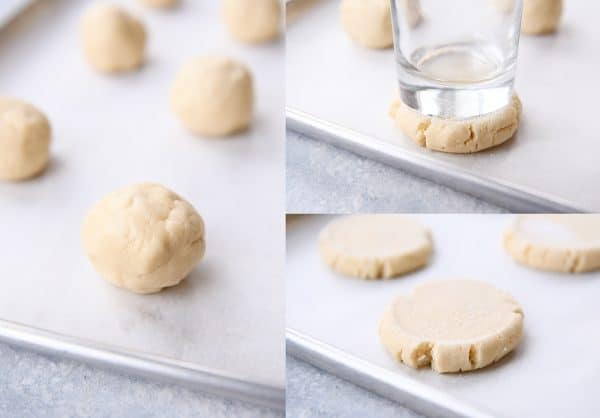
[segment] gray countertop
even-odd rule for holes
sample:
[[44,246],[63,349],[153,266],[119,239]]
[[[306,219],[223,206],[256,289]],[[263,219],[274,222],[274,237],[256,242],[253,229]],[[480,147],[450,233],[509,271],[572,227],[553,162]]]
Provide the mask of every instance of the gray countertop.
[[287,131],[287,162],[286,177],[287,183],[286,204],[288,213],[321,213],[392,212],[415,213],[441,212],[448,213],[493,213],[506,212],[504,209],[468,195],[414,176],[402,171],[362,157],[294,132]]
[[122,375],[94,367],[75,361],[47,357],[25,350],[0,343],[0,417],[7,417],[120,417],[195,417],[199,416],[214,417],[278,417],[282,415],[275,412],[255,407],[241,402],[233,401],[171,385],[167,385],[140,378]]
[[362,389],[352,384],[320,370],[291,356],[287,356],[287,417],[294,418],[322,417],[357,418],[376,416],[380,418],[417,418],[422,416],[415,412],[386,399]]
[[[55,417],[80,417],[84,416],[105,417],[195,417],[199,416],[220,417],[279,417],[283,415],[268,410],[171,385],[167,385],[144,379],[118,374],[75,361],[53,358],[4,344],[0,345],[0,416],[18,416],[24,418],[44,416]],[[400,405],[371,393],[292,357],[287,356],[287,417],[366,417],[377,411],[377,417],[417,418],[422,416]]]

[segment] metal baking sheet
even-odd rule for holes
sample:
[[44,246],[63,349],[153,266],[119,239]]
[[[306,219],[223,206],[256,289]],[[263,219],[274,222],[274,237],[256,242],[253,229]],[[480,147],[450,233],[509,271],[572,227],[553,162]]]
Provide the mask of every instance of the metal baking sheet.
[[393,50],[376,51],[360,48],[352,43],[339,22],[338,1],[323,0],[287,26],[287,116],[289,128],[482,198],[514,211],[600,211],[600,196],[598,192],[600,143],[589,123],[597,118],[596,93],[597,75],[600,71],[600,56],[594,52],[600,33],[595,17],[600,14],[600,3],[574,0],[566,4],[560,31],[554,35],[540,37],[522,36],[521,41],[516,88],[524,104],[524,117],[517,137],[502,146],[473,155],[453,155],[423,149],[401,134],[388,116],[388,108],[397,91]]
[[[16,183],[0,182],[0,236],[2,289],[0,296],[1,339],[76,356],[162,377],[174,376],[200,389],[215,390],[281,409],[284,405],[284,309],[282,276],[284,263],[283,213],[281,163],[283,156],[284,111],[283,42],[253,48],[232,42],[219,21],[219,3],[186,1],[174,10],[162,12],[141,7],[137,2],[119,1],[143,17],[149,34],[148,63],[138,72],[112,77],[96,74],[84,61],[79,46],[79,22],[87,1],[40,1],[0,33],[0,87],[1,93],[26,99],[47,113],[53,128],[52,159],[47,172],[32,181]],[[139,181],[158,181],[188,199],[204,217],[207,230],[207,248],[205,258],[182,284],[155,295],[136,295],[112,286],[100,278],[87,260],[80,242],[80,227],[85,214],[101,197],[117,188]],[[256,117],[249,132],[223,140],[200,139],[187,132],[168,108],[168,93],[175,74],[183,62],[196,54],[223,53],[247,63],[256,78]]]
[[[429,416],[455,416],[538,417],[561,416],[596,417],[600,415],[600,405],[595,398],[596,384],[600,377],[600,365],[596,342],[600,340],[600,317],[597,296],[600,291],[600,272],[573,276],[536,271],[516,264],[501,246],[501,234],[513,215],[420,215],[415,217],[432,230],[435,254],[426,268],[396,280],[368,281],[339,276],[329,270],[320,260],[317,244],[318,231],[333,217],[309,215],[288,220],[286,276],[288,352],[377,393],[398,401]],[[399,294],[409,292],[417,283],[444,278],[471,278],[489,282],[513,295],[521,305],[525,314],[524,338],[516,350],[496,364],[475,372],[440,375],[429,369],[415,370],[396,362],[381,346],[378,335],[378,323],[385,306]]]

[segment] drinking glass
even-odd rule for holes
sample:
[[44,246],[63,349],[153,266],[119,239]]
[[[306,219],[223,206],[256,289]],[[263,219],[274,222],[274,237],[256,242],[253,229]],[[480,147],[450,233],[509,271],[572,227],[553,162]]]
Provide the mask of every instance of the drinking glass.
[[518,51],[523,0],[391,0],[392,18],[396,66],[401,100],[410,107],[426,115],[448,118],[469,118],[492,112],[507,105],[512,97]]

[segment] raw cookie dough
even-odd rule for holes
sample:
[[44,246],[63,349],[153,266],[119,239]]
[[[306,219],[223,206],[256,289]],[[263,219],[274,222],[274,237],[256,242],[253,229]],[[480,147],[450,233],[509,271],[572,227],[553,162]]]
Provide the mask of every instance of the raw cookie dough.
[[419,145],[433,150],[451,153],[473,153],[502,144],[512,137],[516,132],[519,126],[522,109],[522,105],[518,96],[514,95],[511,104],[492,113],[474,118],[460,120],[444,119],[422,115],[399,100],[394,101],[390,110],[390,115],[402,132]]
[[368,279],[388,278],[397,276],[418,269],[426,264],[432,251],[432,239],[429,231],[413,218],[404,215],[386,214],[379,215],[358,215],[342,217],[330,222],[321,232],[319,239],[320,252],[325,262],[335,271],[345,275]]
[[517,216],[504,233],[504,246],[507,252],[518,262],[531,267],[543,270],[570,273],[578,273],[596,270],[600,270],[600,215],[595,214],[583,215],[527,215]]
[[393,36],[391,19],[390,0],[342,0],[340,9],[341,13],[341,21],[344,28],[354,42],[364,47],[371,48],[387,48],[393,46]]
[[177,75],[171,91],[171,107],[186,127],[196,134],[215,137],[228,135],[247,129],[253,115],[253,102],[254,98],[252,74],[242,63],[224,57],[210,56],[195,58],[184,65]]
[[223,0],[223,19],[226,26],[229,31],[234,38],[240,41],[248,43],[258,43],[270,41],[278,37],[280,32],[282,17],[282,11],[280,0]]
[[522,18],[521,29],[524,34],[537,35],[550,33],[556,31],[562,14],[563,4],[563,0],[524,0],[523,7],[523,14]]
[[203,256],[205,249],[204,226],[202,218],[190,204],[179,196],[160,185],[151,183],[142,183],[129,186],[109,194],[90,210],[83,224],[82,239],[85,250],[95,269],[109,282],[137,293],[155,293],[166,287],[177,285],[186,277]]
[[81,36],[84,54],[87,59],[94,68],[101,72],[110,73],[129,71],[140,67],[144,60],[146,33],[142,22],[137,19],[120,7],[109,4],[96,4],[88,9],[83,18],[81,28]]
[[487,283],[469,280],[448,280],[427,282],[418,286],[408,295],[400,295],[386,309],[380,323],[379,334],[384,347],[398,360],[414,368],[429,366],[438,373],[468,371],[482,368],[500,359],[514,349],[521,339],[523,327],[523,314],[519,305],[510,295],[495,288]]
[[177,4],[177,0],[141,0],[143,4],[144,4],[151,7],[163,8],[167,8],[172,7]]
[[49,150],[51,139],[51,129],[49,121],[43,113],[30,104],[16,99],[8,98],[0,98],[0,179],[9,180],[21,180],[30,178],[38,174],[46,168],[49,158]]

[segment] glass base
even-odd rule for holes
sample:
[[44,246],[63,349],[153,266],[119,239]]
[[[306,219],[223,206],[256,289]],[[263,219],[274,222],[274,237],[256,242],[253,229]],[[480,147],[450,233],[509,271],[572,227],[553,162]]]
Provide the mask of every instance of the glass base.
[[493,43],[478,41],[472,41],[418,48],[411,55],[409,61],[405,61],[399,56],[398,69],[401,99],[410,107],[426,115],[444,118],[462,119],[475,117],[493,112],[509,104],[512,98],[515,63],[513,59],[503,62],[501,52]]
[[482,89],[454,89],[424,88],[419,89],[400,87],[400,98],[405,104],[424,115],[450,119],[467,119],[487,114],[498,110],[506,106],[511,102],[513,94],[512,83],[504,86]]

